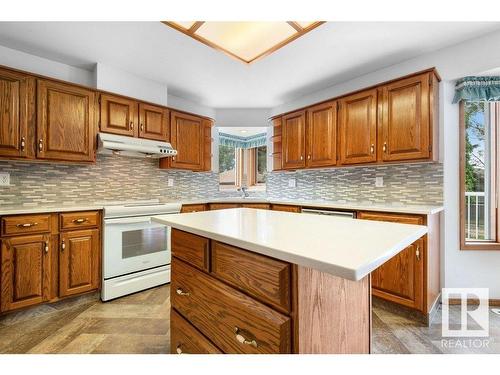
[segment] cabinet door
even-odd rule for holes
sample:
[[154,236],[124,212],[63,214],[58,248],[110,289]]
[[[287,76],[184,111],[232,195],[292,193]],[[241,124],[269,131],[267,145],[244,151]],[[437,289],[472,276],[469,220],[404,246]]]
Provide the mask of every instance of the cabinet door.
[[0,69],[0,156],[30,158],[34,157],[34,107],[35,99],[34,97],[35,79],[29,76],[7,70]]
[[170,159],[170,167],[175,168],[193,170],[202,170],[204,165],[204,134],[203,119],[199,117],[171,111],[171,143],[173,148],[177,150],[178,154]]
[[307,159],[307,167],[323,167],[336,165],[336,160],[337,156],[336,152],[337,146],[336,128],[337,122],[337,102],[331,102],[312,107],[307,109]]
[[306,120],[305,111],[298,111],[282,117],[282,165],[283,169],[291,169],[304,168],[306,164],[305,157],[305,124]]
[[96,100],[97,96],[93,91],[75,86],[47,80],[38,80],[37,95],[37,109],[37,157],[43,159],[70,161],[95,161],[95,156],[97,115],[98,111]]
[[1,251],[1,310],[2,312],[38,304],[48,300],[50,293],[50,259],[51,255],[50,248],[50,235],[32,235],[11,238],[2,240]]
[[393,161],[428,158],[430,154],[430,132],[429,73],[387,84],[381,88],[381,97],[382,125],[381,153],[383,161]]
[[99,230],[93,229],[91,230],[84,230],[62,233],[60,239],[60,251],[59,260],[60,264],[59,271],[59,293],[61,297],[77,294],[99,288],[99,240]]
[[139,137],[154,140],[163,141],[165,142],[169,140],[169,114],[168,109],[157,106],[141,103],[139,105]]
[[[423,310],[424,274],[425,243],[424,238],[418,240],[382,265],[372,273],[372,285],[373,295],[402,305],[420,310]],[[396,222],[410,224],[423,224],[423,218],[418,216],[388,214],[378,213],[365,213],[363,212],[358,214],[358,218],[370,220]]]
[[340,100],[339,121],[340,153],[340,164],[354,164],[374,162],[377,160],[376,150],[377,132],[377,90],[373,89],[348,96]]
[[134,136],[138,136],[138,103],[134,100],[122,97],[105,94],[101,94],[100,101],[100,131],[119,135]]

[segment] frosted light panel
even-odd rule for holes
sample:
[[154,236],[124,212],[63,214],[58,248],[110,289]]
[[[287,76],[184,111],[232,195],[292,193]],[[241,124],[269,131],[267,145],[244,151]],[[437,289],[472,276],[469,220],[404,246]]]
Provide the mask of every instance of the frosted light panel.
[[245,60],[250,61],[257,57],[271,48],[287,39],[296,33],[295,29],[285,22],[206,22],[194,33],[200,36]]

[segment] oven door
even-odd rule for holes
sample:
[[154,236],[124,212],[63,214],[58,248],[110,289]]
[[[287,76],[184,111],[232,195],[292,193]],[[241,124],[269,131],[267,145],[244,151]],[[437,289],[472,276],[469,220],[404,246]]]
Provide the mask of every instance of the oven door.
[[151,221],[151,216],[140,217],[109,219],[104,220],[104,267],[103,277],[107,279],[127,274],[170,264],[171,260],[171,251],[170,244],[171,228],[162,224]]

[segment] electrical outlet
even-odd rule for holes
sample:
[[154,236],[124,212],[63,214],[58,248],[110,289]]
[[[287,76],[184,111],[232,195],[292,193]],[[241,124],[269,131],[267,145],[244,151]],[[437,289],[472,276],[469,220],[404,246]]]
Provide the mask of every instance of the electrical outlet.
[[172,187],[174,186],[174,182],[173,178],[169,178],[167,181],[167,185],[168,187]]
[[296,186],[296,180],[295,178],[292,178],[288,179],[288,187],[293,188],[297,187]]
[[383,177],[376,177],[375,180],[375,186],[378,187],[383,187],[384,185],[383,181]]
[[9,186],[10,184],[10,173],[3,172],[5,173],[0,173],[0,186]]

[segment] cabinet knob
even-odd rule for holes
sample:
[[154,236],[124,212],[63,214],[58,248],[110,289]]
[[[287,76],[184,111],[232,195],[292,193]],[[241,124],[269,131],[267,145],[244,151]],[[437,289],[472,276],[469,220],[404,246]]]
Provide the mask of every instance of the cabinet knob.
[[374,144],[371,144],[370,148],[371,154],[374,154],[375,149]]
[[61,244],[61,252],[65,250],[65,241],[63,240]]
[[43,151],[43,139],[39,139],[39,151]]
[[419,262],[420,260],[420,249],[418,245],[416,248],[416,257]]
[[250,340],[245,337],[242,333],[240,329],[241,328],[235,327],[234,332],[235,330],[235,336],[236,340],[242,344],[252,346],[256,348],[258,347],[258,345],[255,339]]
[[144,126],[141,122],[140,126],[140,130],[143,131],[144,130]]
[[300,158],[301,162],[303,160],[303,156],[301,154]]
[[309,161],[311,159],[311,155],[308,155],[307,159],[308,158]]
[[21,146],[21,151],[24,151],[25,149],[25,137],[22,137],[21,139],[20,148]]
[[384,142],[383,147],[383,152],[386,152],[387,150],[387,144],[388,143]]
[[183,289],[179,288],[177,288],[176,291],[177,294],[181,296],[189,296],[190,294],[189,292],[185,292]]
[[45,242],[45,248],[44,249],[45,253],[48,253],[49,251],[49,246],[48,242]]
[[183,354],[183,352],[181,348],[182,344],[178,344],[176,348],[176,353],[179,354]]
[[133,130],[134,128],[134,124],[132,120],[130,123],[130,129]]

